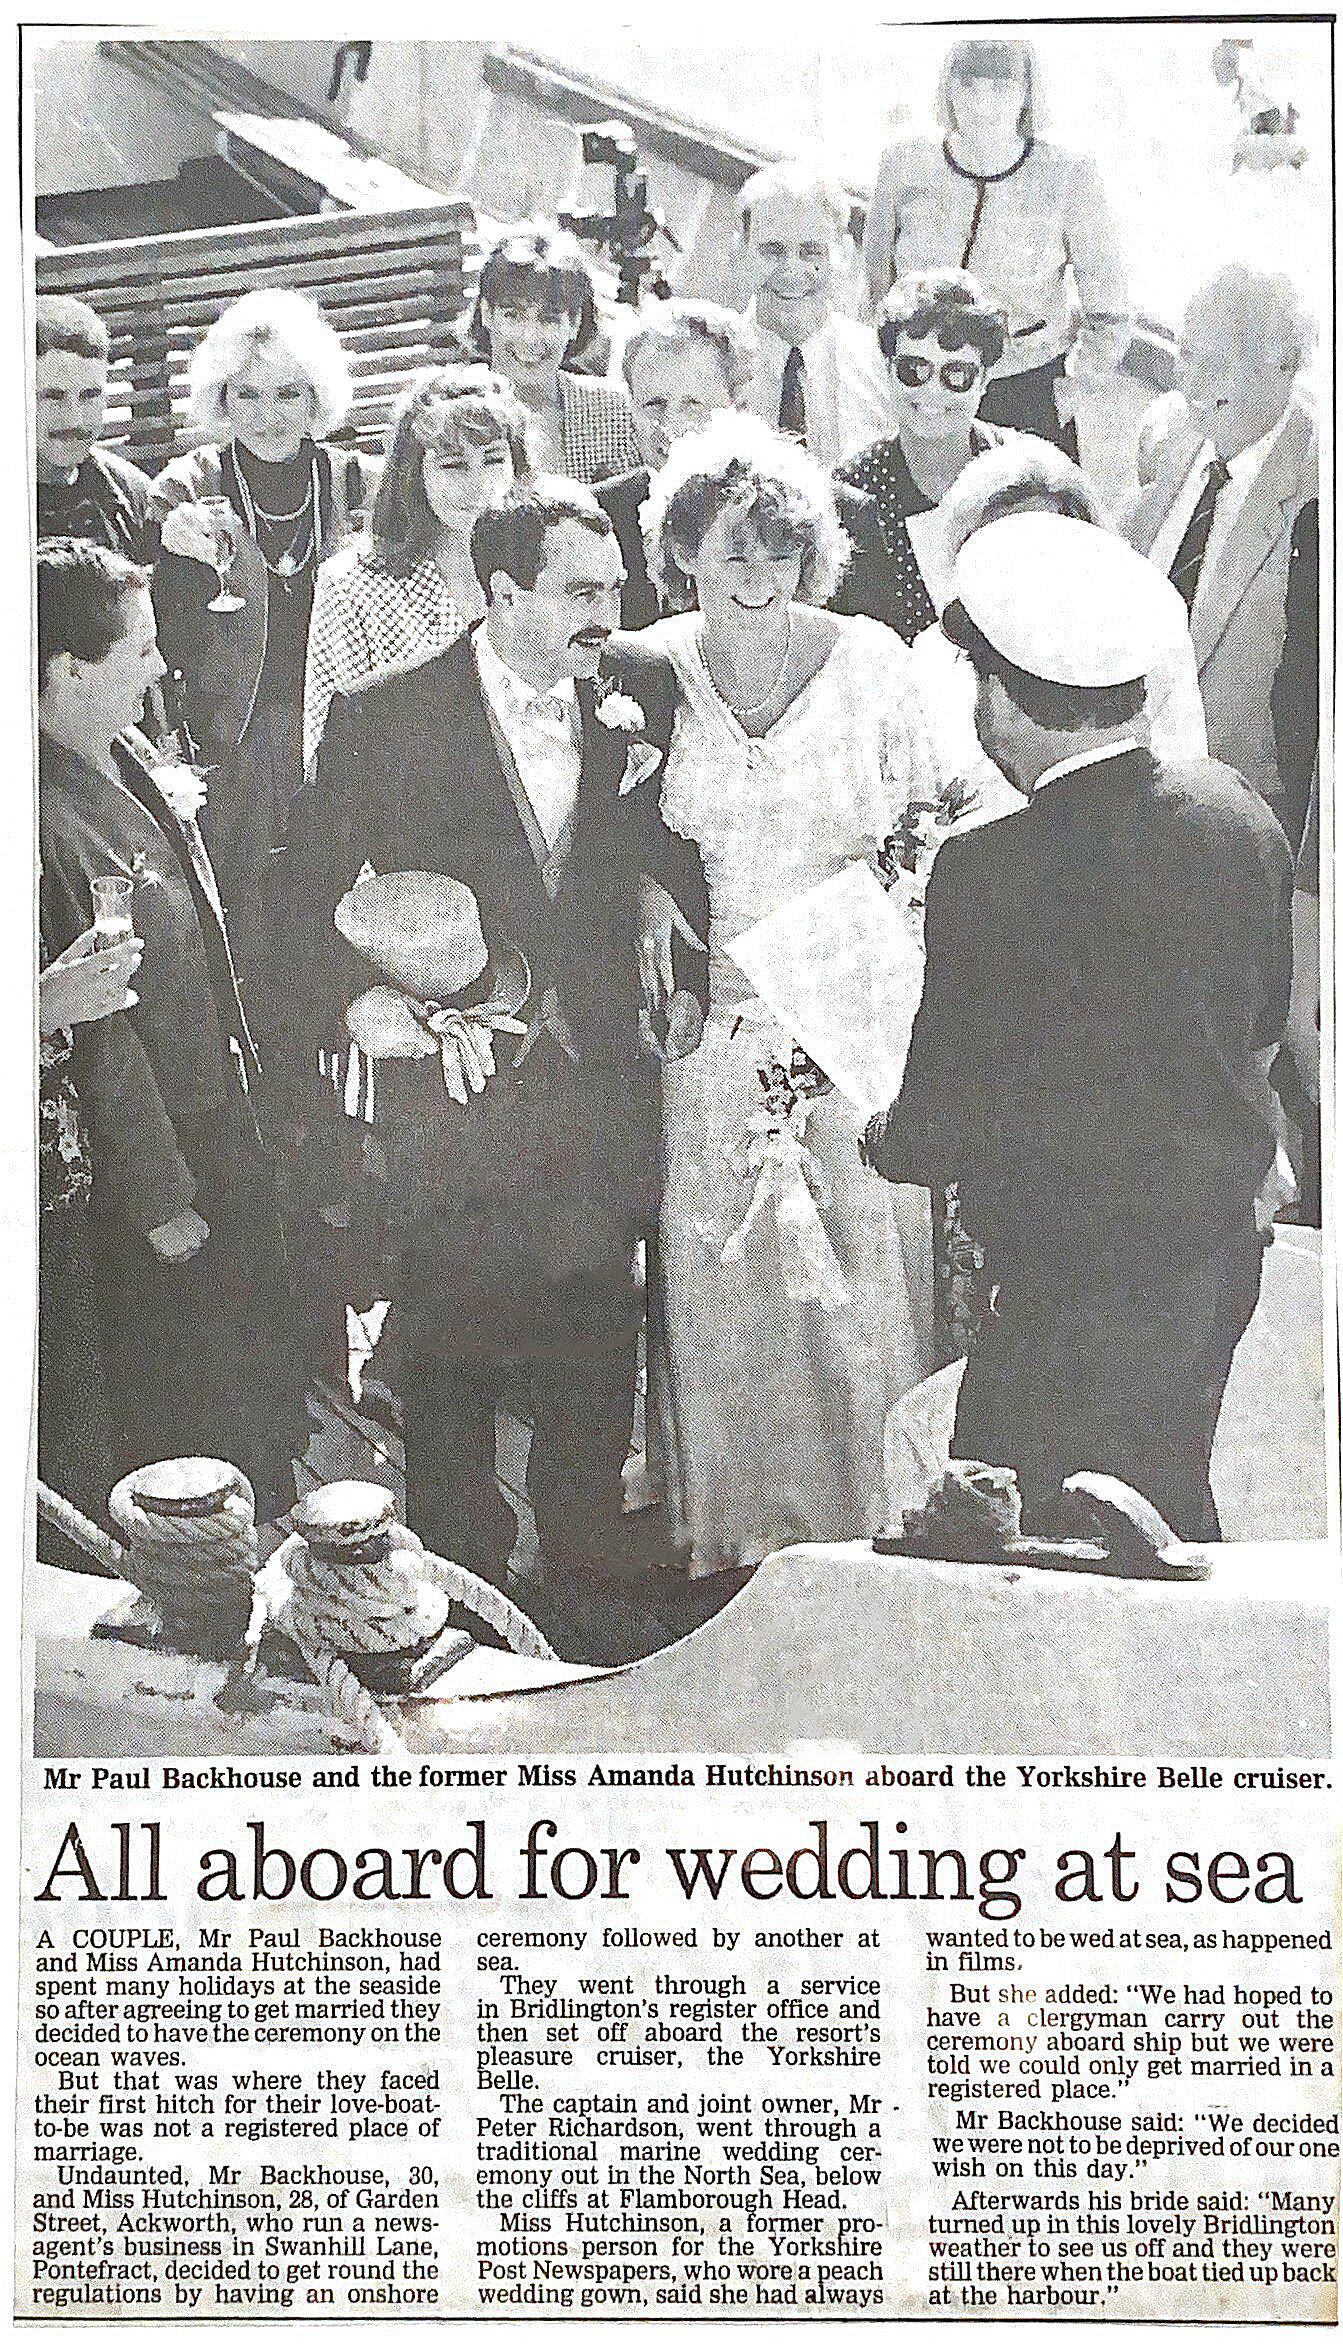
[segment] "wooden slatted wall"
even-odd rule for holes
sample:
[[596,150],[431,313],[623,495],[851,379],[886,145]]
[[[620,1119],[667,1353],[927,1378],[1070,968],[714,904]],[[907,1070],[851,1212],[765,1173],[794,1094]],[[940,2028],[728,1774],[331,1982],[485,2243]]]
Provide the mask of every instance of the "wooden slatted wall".
[[72,294],[89,302],[109,327],[113,359],[105,440],[153,473],[197,436],[186,424],[187,374],[191,353],[207,326],[240,294],[255,286],[295,286],[315,298],[346,346],[356,386],[349,433],[363,448],[380,449],[391,407],[411,374],[449,353],[461,328],[470,290],[466,251],[475,220],[468,204],[446,202],[413,210],[295,218],[139,240],[47,250],[36,255],[36,291]]

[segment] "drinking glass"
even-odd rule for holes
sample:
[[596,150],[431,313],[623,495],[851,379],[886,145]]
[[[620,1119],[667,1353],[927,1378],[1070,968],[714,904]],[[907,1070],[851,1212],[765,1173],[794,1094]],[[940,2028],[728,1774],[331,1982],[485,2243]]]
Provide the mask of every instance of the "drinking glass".
[[135,935],[132,913],[133,878],[119,874],[95,878],[91,885],[95,950],[106,951]]
[[241,610],[244,606],[244,598],[228,591],[226,581],[237,554],[237,522],[229,501],[222,497],[201,500],[209,521],[214,549],[212,559],[218,582],[218,592],[206,607],[212,612],[220,613]]

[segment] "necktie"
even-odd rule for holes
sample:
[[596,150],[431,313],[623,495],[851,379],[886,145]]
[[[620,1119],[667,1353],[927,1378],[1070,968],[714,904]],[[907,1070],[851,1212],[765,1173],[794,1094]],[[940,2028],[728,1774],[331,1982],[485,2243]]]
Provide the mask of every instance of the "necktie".
[[804,381],[804,363],[801,348],[794,346],[789,349],[783,372],[778,423],[780,431],[805,443],[807,426]]
[[1190,520],[1172,561],[1169,576],[1191,613],[1209,537],[1217,500],[1230,477],[1227,465],[1220,457],[1214,456]]

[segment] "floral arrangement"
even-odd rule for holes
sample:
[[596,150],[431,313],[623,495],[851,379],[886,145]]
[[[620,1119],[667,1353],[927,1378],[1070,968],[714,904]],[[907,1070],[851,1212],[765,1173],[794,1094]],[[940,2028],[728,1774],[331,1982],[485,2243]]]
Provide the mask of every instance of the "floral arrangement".
[[798,1129],[805,1129],[806,1107],[810,1101],[831,1091],[834,1086],[821,1067],[799,1046],[794,1046],[787,1067],[776,1057],[756,1070],[761,1089],[766,1131],[792,1127],[798,1110],[804,1109]]
[[833,1086],[801,1049],[794,1047],[788,1065],[773,1057],[756,1070],[763,1098],[748,1120],[746,1139],[730,1153],[738,1178],[754,1182],[752,1197],[742,1221],[720,1250],[721,1263],[729,1267],[742,1259],[752,1229],[770,1211],[777,1228],[785,1289],[791,1298],[815,1300],[829,1313],[842,1308],[848,1300],[847,1284],[820,1217],[830,1202],[830,1187],[822,1168],[804,1141],[812,1101]]
[[887,889],[898,884],[898,875],[904,873],[915,882],[910,897],[916,909],[922,909],[930,869],[943,838],[967,810],[970,798],[964,778],[955,775],[939,789],[921,794],[912,791],[900,822],[879,847],[874,868]]

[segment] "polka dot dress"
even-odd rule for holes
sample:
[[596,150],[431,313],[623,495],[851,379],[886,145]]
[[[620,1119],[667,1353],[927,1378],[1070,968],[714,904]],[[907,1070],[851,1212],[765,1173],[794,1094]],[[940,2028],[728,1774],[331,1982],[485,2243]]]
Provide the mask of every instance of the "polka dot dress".
[[[879,614],[908,644],[937,620],[939,614],[928,593],[907,529],[907,517],[932,510],[934,504],[916,485],[898,437],[876,442],[841,468],[835,477],[874,499],[886,558],[884,565],[875,554],[869,557],[869,571],[880,576],[882,608]],[[977,430],[974,435],[976,453],[990,441]]]

